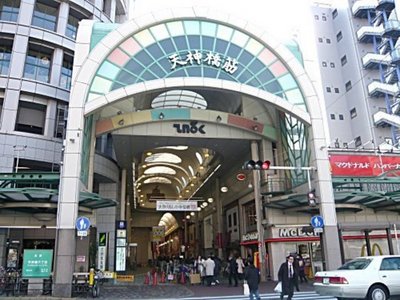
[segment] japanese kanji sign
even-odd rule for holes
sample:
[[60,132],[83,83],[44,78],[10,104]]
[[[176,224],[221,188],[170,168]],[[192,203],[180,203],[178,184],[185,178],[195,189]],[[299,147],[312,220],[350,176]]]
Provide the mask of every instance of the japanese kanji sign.
[[165,233],[165,227],[163,226],[153,226],[152,229],[152,233],[153,237],[152,240],[155,241],[164,241]]
[[157,205],[156,210],[159,211],[197,211],[197,201],[157,201]]
[[213,52],[209,51],[207,52],[203,52],[199,50],[194,50],[192,51],[187,51],[186,55],[181,56],[178,52],[173,54],[168,57],[170,61],[171,65],[171,70],[175,70],[177,67],[182,66],[200,65],[203,64],[217,68],[219,68],[230,74],[232,74],[236,72],[238,68],[238,61],[235,59],[228,56],[224,56],[218,53]]
[[400,174],[400,156],[393,156],[371,155],[330,155],[329,161],[330,159],[331,172],[333,176],[352,176],[361,177],[365,176],[367,177],[378,176],[386,172],[390,171],[399,170]]
[[22,278],[49,278],[52,270],[52,264],[53,250],[35,250],[25,249],[23,259]]

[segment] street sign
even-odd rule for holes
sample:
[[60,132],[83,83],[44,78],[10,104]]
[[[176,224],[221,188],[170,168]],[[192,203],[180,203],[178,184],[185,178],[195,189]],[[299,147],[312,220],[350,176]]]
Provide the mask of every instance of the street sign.
[[91,224],[89,219],[86,217],[78,217],[75,224],[77,231],[77,235],[81,237],[86,236],[88,235],[88,231],[90,227]]
[[322,217],[320,216],[313,216],[311,219],[311,225],[315,228],[323,228],[324,226],[324,221]]
[[42,250],[24,249],[22,276],[24,278],[49,278],[51,274],[52,268],[52,264],[53,250]]
[[75,224],[78,231],[88,231],[91,224],[89,219],[86,217],[78,217]]

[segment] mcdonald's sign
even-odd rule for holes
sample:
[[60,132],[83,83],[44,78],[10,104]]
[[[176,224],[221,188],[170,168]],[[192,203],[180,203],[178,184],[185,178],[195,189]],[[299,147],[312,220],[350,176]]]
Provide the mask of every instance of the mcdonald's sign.
[[[374,243],[372,247],[372,249],[371,254],[375,256],[376,255],[383,255],[383,253],[381,247],[376,243]],[[366,244],[364,244],[361,249],[361,256],[365,256],[366,248]],[[378,254],[376,253],[378,250]]]

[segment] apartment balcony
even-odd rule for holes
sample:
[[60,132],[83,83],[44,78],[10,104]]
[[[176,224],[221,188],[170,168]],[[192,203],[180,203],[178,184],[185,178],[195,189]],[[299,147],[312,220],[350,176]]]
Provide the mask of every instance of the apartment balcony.
[[368,86],[368,92],[371,97],[382,97],[386,95],[387,94],[393,96],[397,96],[399,93],[399,87],[398,83],[390,84],[384,83],[377,81],[372,81]]
[[390,67],[392,68],[388,68],[384,75],[385,79],[385,83],[392,84],[399,81],[399,77],[398,75],[397,68],[395,67]]
[[398,67],[400,64],[400,50],[399,48],[395,48],[397,49],[392,50],[390,55],[391,57],[392,63],[397,65]]
[[372,43],[374,38],[375,38],[380,42],[383,32],[383,26],[376,26],[378,27],[372,26],[362,26],[357,32],[357,37],[359,42],[368,43]]
[[395,5],[394,0],[378,0],[378,5],[376,6],[376,10],[381,11],[391,12],[394,9]]
[[396,38],[400,37],[400,22],[397,20],[390,20],[384,23],[384,27],[382,35],[384,37],[388,37],[394,39],[398,39]]
[[354,17],[361,18],[367,18],[369,13],[375,14],[375,9],[377,4],[376,0],[361,0],[355,2],[352,8],[352,13]]
[[367,69],[375,69],[380,68],[378,67],[382,65],[385,67],[389,66],[391,63],[391,57],[387,55],[385,55],[374,53],[367,53],[362,59],[363,67]]
[[379,111],[373,115],[374,124],[377,126],[385,126],[389,125],[397,127],[400,127],[400,116],[398,115],[391,114],[381,111]]

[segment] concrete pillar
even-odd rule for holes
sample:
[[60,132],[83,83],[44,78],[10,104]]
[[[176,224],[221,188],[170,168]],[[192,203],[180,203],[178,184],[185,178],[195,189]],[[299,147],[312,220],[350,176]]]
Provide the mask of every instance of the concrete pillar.
[[35,0],[22,0],[20,4],[19,15],[19,19],[18,23],[22,25],[25,25],[30,26],[32,22],[33,13],[35,4]]
[[222,242],[223,230],[223,224],[222,205],[222,201],[220,195],[220,183],[219,178],[216,178],[215,185],[215,199],[214,199],[216,207],[217,217],[217,236],[219,240],[218,247],[218,257],[223,260],[224,259],[223,254]]
[[12,48],[13,53],[10,64],[10,78],[13,78],[20,79],[23,77],[26,58],[27,52],[29,47],[28,44],[28,40],[29,40],[28,36],[19,35],[15,35],[13,45],[13,50]]
[[56,259],[55,266],[54,270],[55,278],[53,289],[53,296],[58,297],[67,297],[67,298],[71,296],[72,280],[72,275],[74,271],[75,262],[75,258],[76,236],[75,229],[57,229],[56,250]]
[[55,48],[53,52],[52,62],[50,78],[50,84],[55,86],[59,86],[61,74],[62,67],[63,61],[63,50],[59,48]]
[[121,177],[120,200],[120,206],[121,204],[120,213],[120,220],[126,220],[126,215],[125,211],[126,205],[126,185],[127,173],[126,169],[123,169],[121,172]]
[[67,25],[68,21],[69,11],[69,3],[66,1],[62,1],[60,4],[58,12],[57,27],[56,32],[60,34],[61,35],[65,35]]

